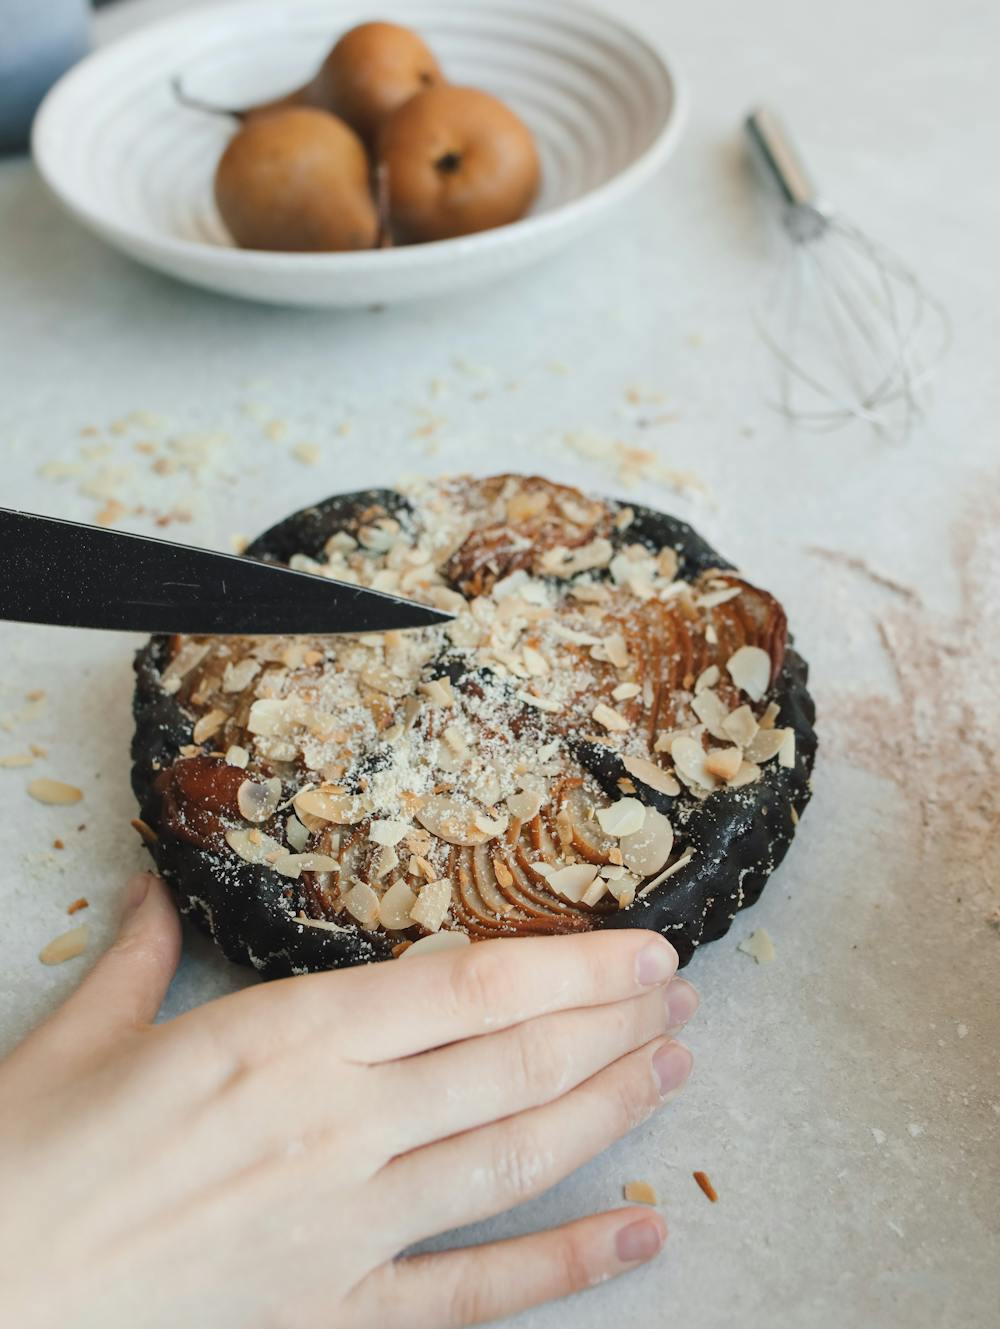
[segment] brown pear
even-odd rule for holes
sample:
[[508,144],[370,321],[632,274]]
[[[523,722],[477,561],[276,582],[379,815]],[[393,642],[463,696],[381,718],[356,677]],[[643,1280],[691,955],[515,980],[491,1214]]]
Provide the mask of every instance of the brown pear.
[[391,111],[417,93],[444,82],[436,57],[417,33],[403,26],[386,22],[367,22],[348,31],[335,44],[312,79],[303,86],[278,99],[239,109],[214,106],[187,95],[180,79],[174,79],[174,90],[179,100],[193,108],[230,114],[242,120],[254,115],[295,106],[308,106],[336,113],[369,143],[373,142],[380,123]]
[[220,214],[237,244],[244,248],[286,251],[341,251],[373,248],[378,234],[378,217],[369,186],[369,166],[364,146],[351,128],[328,112],[306,107],[292,107],[248,119],[233,137],[219,161],[215,177],[215,197]]
[[312,104],[322,104],[345,120],[367,141],[373,142],[380,123],[392,112],[414,95],[445,82],[437,60],[420,36],[408,28],[388,22],[370,22],[355,27],[342,36],[329,54],[313,82]]
[[395,238],[404,243],[445,239],[508,224],[524,216],[538,190],[541,166],[533,136],[521,119],[499,99],[476,89],[443,85],[419,93],[394,111],[382,125],[376,146],[379,171],[387,182],[390,219]]

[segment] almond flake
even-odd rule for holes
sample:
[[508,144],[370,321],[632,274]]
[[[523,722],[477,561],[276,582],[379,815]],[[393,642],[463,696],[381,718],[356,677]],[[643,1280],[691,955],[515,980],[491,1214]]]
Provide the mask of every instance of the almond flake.
[[695,853],[694,847],[688,847],[673,865],[662,872],[640,890],[638,894],[639,898],[644,898],[667,879],[677,873],[691,861]]
[[372,820],[368,833],[369,839],[379,845],[393,847],[411,833],[413,829],[409,823],[400,820],[388,819]]
[[283,852],[274,859],[272,865],[279,874],[292,878],[298,878],[303,871],[314,872],[339,872],[339,862],[330,856],[318,853],[303,853],[291,854]]
[[363,927],[371,929],[377,925],[379,914],[379,899],[376,893],[367,883],[358,880],[342,899],[344,907]]
[[374,858],[372,866],[371,873],[375,880],[380,880],[389,875],[399,864],[399,856],[393,846],[381,846]]
[[744,704],[728,714],[722,722],[721,726],[726,736],[741,747],[745,747],[752,741],[758,730],[757,721],[748,705]]
[[451,707],[453,703],[453,696],[450,679],[445,676],[440,678],[430,680],[420,684],[420,691],[427,697],[431,704],[445,708]]
[[645,877],[659,871],[668,860],[673,844],[673,831],[669,820],[655,809],[647,808],[642,827],[632,834],[621,839],[620,844],[624,866],[641,877]]
[[89,940],[89,926],[84,924],[61,934],[48,943],[39,954],[38,958],[42,964],[51,966],[60,964],[78,956],[85,951]]
[[623,732],[629,730],[631,726],[629,721],[618,712],[603,703],[598,703],[591,713],[593,719],[609,731]]
[[281,796],[282,789],[280,779],[274,777],[262,783],[251,780],[244,780],[237,790],[237,805],[241,815],[248,821],[258,824],[267,820],[276,812]]
[[13,768],[24,767],[32,764],[35,759],[31,753],[26,754],[14,754],[3,757],[0,757],[0,768]]
[[729,712],[713,688],[706,688],[694,696],[691,705],[692,710],[712,736],[723,741],[728,740],[724,725]]
[[560,712],[561,708],[560,704],[553,700],[539,697],[520,689],[516,694],[518,700],[536,709],[546,712],[556,714]]
[[250,755],[246,748],[234,744],[226,751],[224,761],[229,765],[241,769],[245,769],[248,764]]
[[445,931],[432,934],[421,938],[403,951],[399,958],[406,958],[416,955],[425,955],[440,951],[456,949],[470,943],[470,938],[464,933],[453,931]]
[[727,783],[730,788],[739,788],[756,782],[762,774],[760,766],[744,760],[736,774]]
[[659,1202],[655,1189],[647,1182],[639,1180],[627,1182],[623,1188],[623,1198],[630,1203],[639,1203],[649,1205],[655,1205]]
[[474,823],[477,828],[493,838],[501,836],[507,828],[508,820],[506,815],[496,818],[491,818],[483,813],[476,813],[474,817]]
[[630,836],[641,830],[646,817],[646,807],[635,798],[622,798],[608,807],[597,809],[596,819],[605,833],[616,838]]
[[[543,873],[551,890],[573,903],[578,903],[587,889],[594,881],[598,874],[598,865],[586,863],[569,865],[554,870],[546,864],[547,871]],[[536,871],[542,871],[542,865],[535,864]]]
[[32,780],[27,787],[27,791],[30,797],[41,803],[51,805],[69,805],[74,804],[82,800],[83,794],[79,788],[63,782],[43,777]]
[[410,918],[429,932],[438,932],[451,908],[452,886],[450,879],[443,878],[424,884],[417,899],[410,912]]
[[328,822],[344,825],[353,825],[364,819],[366,812],[362,799],[356,795],[350,795],[321,788],[304,790],[296,795],[293,802],[296,812]]
[[312,919],[300,912],[296,915],[294,920],[297,924],[335,933],[354,935],[354,927],[346,927],[335,923],[329,920]]
[[769,685],[772,667],[770,655],[759,647],[743,645],[727,661],[726,668],[735,685],[755,702],[762,699]]
[[247,729],[251,734],[263,736],[274,736],[284,734],[293,718],[293,709],[288,700],[275,698],[261,698],[253,702],[247,722]]
[[506,805],[511,816],[517,820],[523,822],[531,821],[537,816],[544,800],[544,795],[540,790],[529,789],[520,791],[507,797]]
[[467,847],[485,843],[493,836],[475,824],[475,815],[469,806],[448,795],[432,795],[426,799],[416,813],[416,820],[433,835],[451,844]]
[[796,759],[795,732],[792,728],[782,731],[786,736],[778,753],[778,765],[789,769],[794,768]]
[[696,604],[703,609],[710,609],[731,601],[742,593],[742,587],[737,586],[708,592],[698,597]]
[[696,680],[694,686],[694,692],[696,694],[706,689],[715,687],[721,676],[719,668],[716,664],[712,664],[705,668],[701,673]]
[[630,657],[624,637],[621,633],[615,633],[593,646],[590,651],[591,658],[597,661],[608,661],[617,668],[626,668],[630,661]]
[[779,753],[788,736],[791,734],[794,742],[794,731],[789,729],[761,729],[747,746],[745,752],[746,760],[759,765],[772,759]]
[[573,598],[585,603],[601,604],[608,598],[608,590],[606,585],[599,582],[583,581],[574,583],[569,588],[569,593]]
[[286,838],[293,850],[300,853],[304,851],[310,835],[309,829],[294,815],[290,815],[286,822]]
[[737,945],[737,949],[751,956],[757,964],[764,965],[772,963],[776,954],[774,944],[768,932],[763,928],[758,928]]
[[778,704],[772,701],[768,705],[759,721],[759,727],[762,729],[768,729],[773,728],[780,712],[780,708]]
[[228,662],[223,673],[222,688],[223,693],[235,693],[243,691],[253,680],[259,672],[261,667],[260,662],[252,657],[247,657],[235,664]]
[[218,708],[214,708],[201,716],[194,726],[192,734],[193,741],[197,744],[203,743],[215,735],[223,725],[228,717],[226,712]]
[[680,792],[680,785],[673,775],[651,761],[637,757],[623,757],[622,762],[624,767],[633,778],[646,786],[669,796],[677,796]]
[[705,768],[712,775],[721,780],[729,781],[738,773],[743,761],[743,754],[739,747],[734,746],[726,749],[713,749],[707,753],[705,761]]
[[542,676],[550,673],[550,667],[546,658],[537,650],[529,646],[523,646],[521,653],[525,667],[530,675],[537,676]]
[[670,749],[678,775],[687,783],[709,790],[716,788],[716,779],[706,768],[706,753],[699,741],[691,736],[683,735],[672,740]]
[[228,830],[225,834],[226,843],[242,860],[254,864],[262,864],[268,861],[269,855],[284,856],[286,852],[285,847],[271,837],[263,834],[258,829],[248,830],[239,828]]
[[633,683],[624,683],[617,686],[612,692],[612,698],[617,701],[628,700],[637,696],[642,692],[642,688],[639,684]]
[[416,903],[417,897],[405,881],[401,880],[390,886],[380,899],[378,907],[378,916],[381,926],[389,930],[396,931],[405,930],[411,926],[410,912]]
[[606,880],[599,875],[594,881],[586,890],[580,898],[580,903],[588,907],[594,907],[608,892],[608,885]]

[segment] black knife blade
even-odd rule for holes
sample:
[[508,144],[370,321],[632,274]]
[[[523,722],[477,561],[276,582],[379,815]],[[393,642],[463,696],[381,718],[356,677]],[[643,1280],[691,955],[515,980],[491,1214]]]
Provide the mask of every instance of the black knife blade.
[[143,632],[237,635],[360,633],[427,626],[450,621],[452,615],[385,593],[251,559],[150,537],[0,508],[0,618],[57,625]]

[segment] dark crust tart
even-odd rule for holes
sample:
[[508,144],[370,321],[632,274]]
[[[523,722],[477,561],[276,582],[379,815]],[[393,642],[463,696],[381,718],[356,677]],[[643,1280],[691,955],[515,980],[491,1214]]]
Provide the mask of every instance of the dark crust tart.
[[[308,903],[308,889],[264,863],[249,862],[213,842],[210,834],[172,817],[172,799],[196,806],[208,829],[222,805],[231,806],[246,772],[228,766],[220,783],[218,761],[204,790],[198,786],[207,759],[192,756],[196,715],[182,697],[164,690],[163,678],[176,644],[171,637],[157,636],[137,653],[132,779],[150,853],[185,913],[210,934],[231,961],[251,965],[268,978],[388,959],[399,950],[399,935],[358,926],[348,917],[323,927],[296,921]],[[782,726],[794,731],[794,761],[761,763],[759,779],[742,787],[718,787],[709,797],[693,798],[684,786],[676,797],[636,782],[633,788],[619,783],[627,772],[618,754],[583,737],[571,747],[579,768],[615,799],[622,791],[671,818],[681,843],[696,850],[652,891],[640,891],[626,908],[598,908],[582,921],[570,906],[564,924],[548,916],[528,932],[560,931],[578,927],[644,927],[660,932],[672,942],[685,965],[698,945],[725,935],[737,911],[753,904],[787,851],[811,792],[810,780],[817,744],[806,664],[785,639],[784,613],[771,597],[755,592],[775,610],[768,621],[775,666],[765,698],[780,714]],[[404,517],[411,509],[407,498],[392,490],[370,490],[333,497],[295,513],[250,544],[247,555],[284,564],[297,554],[320,559],[329,540],[339,532],[354,531],[375,512]],[[611,519],[601,531],[617,550],[629,545],[677,552],[677,578],[690,582],[711,572],[723,586],[732,567],[685,523],[651,509],[630,504],[631,520],[624,531]],[[483,569],[497,564],[489,530],[479,529],[464,565],[453,560],[446,568],[450,584],[469,594],[481,594]],[[612,519],[624,506],[605,501]],[[504,574],[515,570],[500,552]],[[444,658],[435,676],[449,672]]]

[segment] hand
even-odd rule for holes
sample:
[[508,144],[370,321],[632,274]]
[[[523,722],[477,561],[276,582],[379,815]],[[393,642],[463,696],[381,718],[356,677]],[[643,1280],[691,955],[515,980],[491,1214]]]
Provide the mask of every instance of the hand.
[[152,1025],[178,959],[178,919],[163,883],[143,874],[132,880],[120,937],[68,1002],[0,1065],[0,1321],[28,1329],[70,1324],[87,1329],[249,1329],[289,1325],[299,1329],[447,1329],[493,1319],[622,1273],[657,1254],[665,1238],[664,1220],[649,1208],[621,1208],[530,1236],[436,1254],[397,1259],[400,1250],[431,1235],[494,1215],[546,1189],[651,1114],[680,1088],[690,1071],[691,1054],[664,1033],[684,1023],[698,1004],[693,987],[674,975],[677,955],[664,939],[643,931],[600,931],[580,936],[490,942],[426,957],[270,983],[218,1000],[162,1025]]

